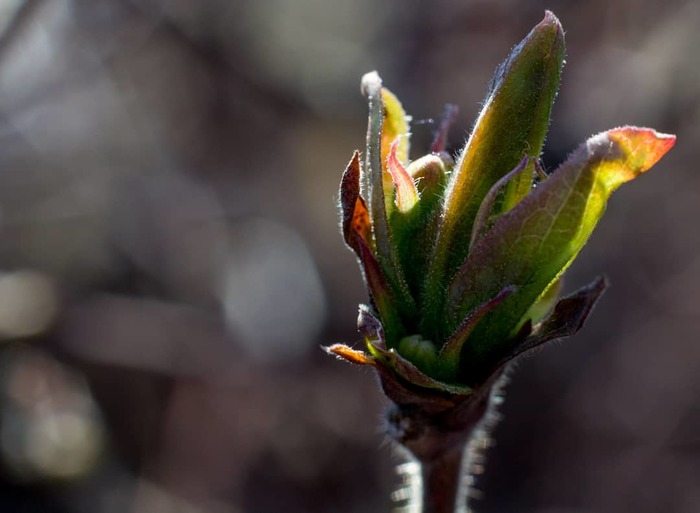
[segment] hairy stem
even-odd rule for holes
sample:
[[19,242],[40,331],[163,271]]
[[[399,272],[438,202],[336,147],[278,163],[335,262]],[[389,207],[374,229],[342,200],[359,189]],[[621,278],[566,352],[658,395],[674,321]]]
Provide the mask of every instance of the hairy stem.
[[[477,453],[480,442],[484,439],[486,431],[493,423],[495,417],[492,413],[495,405],[501,400],[500,394],[503,382],[500,372],[476,392],[466,396],[454,396],[449,398],[423,397],[421,401],[408,404],[399,402],[390,407],[388,418],[389,433],[396,442],[410,453],[421,469],[414,474],[414,479],[420,479],[420,486],[410,488],[422,491],[410,497],[410,501],[405,511],[424,513],[466,513],[469,488],[470,459]],[[385,386],[386,391],[394,390]]]

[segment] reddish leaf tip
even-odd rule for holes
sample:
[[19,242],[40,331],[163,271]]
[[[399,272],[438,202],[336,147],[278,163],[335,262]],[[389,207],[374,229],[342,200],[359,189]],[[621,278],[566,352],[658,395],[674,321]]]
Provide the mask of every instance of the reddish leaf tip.
[[403,213],[408,211],[415,205],[418,200],[418,192],[415,183],[397,156],[397,150],[400,143],[400,135],[391,143],[387,160],[387,168],[390,174],[396,190],[396,204],[399,211]]
[[675,135],[662,133],[650,128],[628,126],[613,129],[608,132],[610,139],[621,145],[631,154],[637,154],[641,153],[643,157],[641,164],[647,169],[651,167],[655,164],[675,145],[676,139]]

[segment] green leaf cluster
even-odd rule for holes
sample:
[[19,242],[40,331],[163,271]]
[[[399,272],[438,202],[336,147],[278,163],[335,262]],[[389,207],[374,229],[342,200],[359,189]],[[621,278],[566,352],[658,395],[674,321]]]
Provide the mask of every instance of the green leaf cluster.
[[517,45],[496,72],[485,103],[466,144],[455,162],[443,150],[448,123],[443,123],[429,154],[410,162],[410,121],[397,97],[386,89],[375,72],[365,75],[361,86],[370,106],[365,158],[356,152],[343,175],[340,198],[344,239],[357,255],[370,295],[371,306],[361,308],[360,325],[371,355],[363,358],[348,348],[332,351],[351,361],[383,366],[411,385],[454,393],[467,393],[510,360],[554,338],[571,335],[580,328],[606,285],[602,279],[560,300],[561,275],[581,250],[604,212],[608,199],[614,190],[648,170],[673,146],[676,138],[647,128],[621,127],[591,137],[551,174],[544,174],[538,163],[558,87],[565,53],[563,29],[554,15],[548,11],[542,21]]

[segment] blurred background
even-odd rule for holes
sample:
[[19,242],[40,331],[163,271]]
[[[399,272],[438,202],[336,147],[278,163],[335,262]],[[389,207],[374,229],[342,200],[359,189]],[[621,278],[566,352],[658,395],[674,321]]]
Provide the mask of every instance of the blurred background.
[[1,0],[0,5],[0,511],[55,513],[303,513],[389,512],[396,457],[382,436],[382,402],[373,373],[337,362],[322,353],[320,345],[356,341],[356,312],[365,295],[356,263],[339,236],[336,202],[339,177],[353,150],[363,146],[367,107],[359,92],[360,75],[376,68],[414,117],[414,150],[425,151],[445,102],[459,103],[461,111],[449,143],[454,151],[464,142],[494,68],[549,8],[559,16],[567,32],[568,61],[543,159],[550,170],[589,135],[622,124],[646,125],[679,135],[677,146],[654,171],[616,193],[602,224],[568,275],[567,289],[577,288],[604,272],[613,283],[583,333],[522,363],[513,374],[475,506],[480,512],[698,512],[700,507],[700,179],[696,166],[700,154],[700,4],[691,0],[566,2],[369,0]]

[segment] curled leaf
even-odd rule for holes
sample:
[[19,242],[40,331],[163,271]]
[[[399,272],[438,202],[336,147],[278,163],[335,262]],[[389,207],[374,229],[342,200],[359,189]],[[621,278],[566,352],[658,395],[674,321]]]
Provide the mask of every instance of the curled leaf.
[[365,244],[369,246],[372,242],[370,221],[368,212],[364,201],[360,194],[360,179],[361,169],[359,157],[359,152],[356,151],[343,174],[340,187],[341,217],[343,236],[346,243],[359,257],[359,248],[357,244],[356,235],[364,240]]
[[622,184],[635,178],[652,167],[675,145],[676,138],[674,135],[659,133],[652,129],[627,126],[610,130],[590,139],[586,144],[586,154],[603,154],[607,149],[608,153],[603,160],[606,164],[601,165],[600,175],[608,191],[612,192]]
[[396,192],[396,206],[399,212],[405,213],[409,211],[415,206],[419,199],[418,191],[412,178],[397,156],[397,151],[401,140],[397,138],[392,142],[387,159],[387,168],[391,176]]
[[383,327],[380,320],[374,315],[369,306],[360,303],[357,324],[358,330],[366,339],[370,339],[376,341],[375,344],[379,345],[384,344],[385,339],[384,334]]

